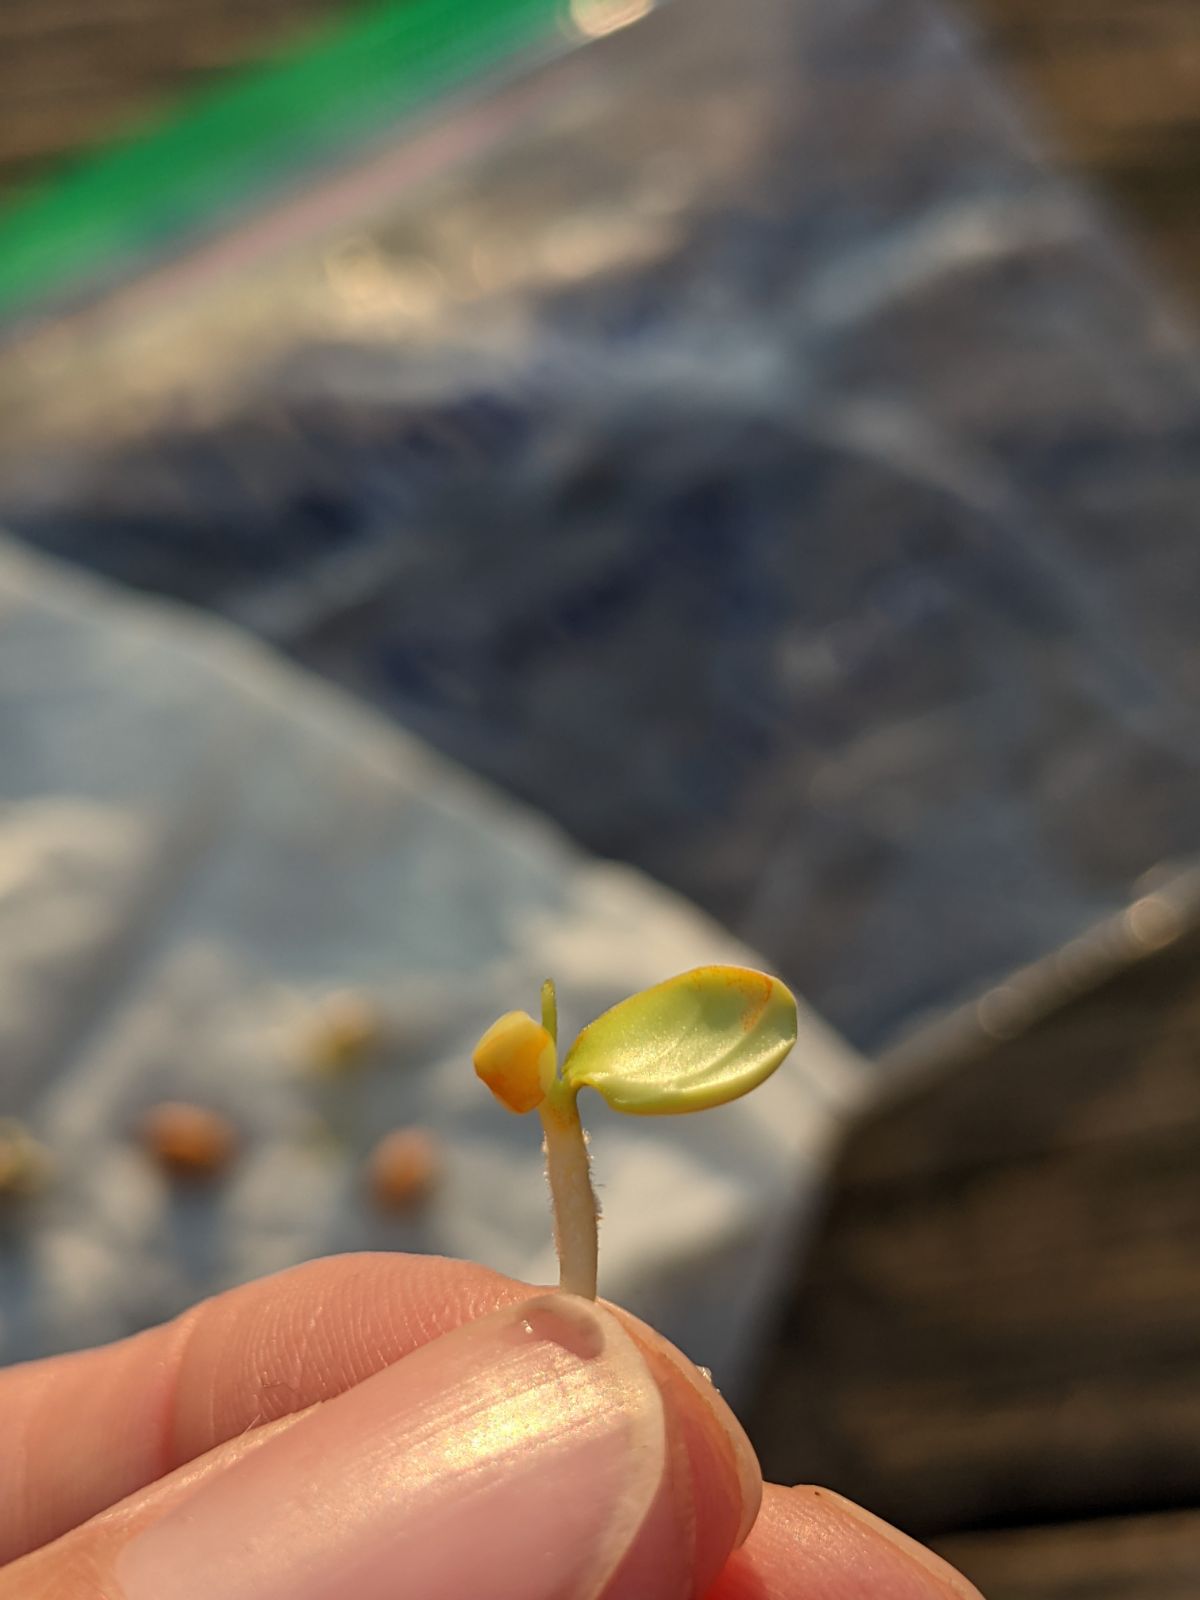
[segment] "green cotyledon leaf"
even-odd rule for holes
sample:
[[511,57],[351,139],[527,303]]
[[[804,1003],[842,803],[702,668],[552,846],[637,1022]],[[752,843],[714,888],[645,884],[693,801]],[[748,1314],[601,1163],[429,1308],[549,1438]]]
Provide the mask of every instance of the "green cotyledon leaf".
[[572,1089],[590,1085],[617,1111],[647,1115],[685,1113],[725,1103],[748,1092],[771,1074],[789,1052],[797,1037],[796,999],[780,981],[762,972],[731,966],[706,966],[684,973],[621,1002],[582,1030],[562,1065],[562,1081]]

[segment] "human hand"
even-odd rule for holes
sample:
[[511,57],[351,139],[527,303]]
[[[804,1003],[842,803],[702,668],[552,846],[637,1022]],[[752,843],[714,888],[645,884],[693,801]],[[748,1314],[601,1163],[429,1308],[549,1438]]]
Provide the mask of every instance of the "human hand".
[[833,1493],[762,1487],[756,1460],[732,1413],[684,1356],[626,1313],[574,1297],[544,1293],[476,1266],[429,1257],[355,1255],[314,1262],[206,1301],[175,1321],[113,1346],[0,1371],[0,1578],[0,1600],[397,1600],[832,1600],[980,1600],[976,1589],[938,1558]]

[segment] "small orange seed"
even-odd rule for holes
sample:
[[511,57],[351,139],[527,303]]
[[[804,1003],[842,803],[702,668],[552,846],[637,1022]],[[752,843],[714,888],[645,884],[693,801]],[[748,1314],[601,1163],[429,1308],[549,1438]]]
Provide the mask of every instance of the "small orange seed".
[[439,1147],[435,1135],[420,1127],[407,1127],[393,1130],[381,1139],[367,1160],[367,1180],[372,1199],[380,1210],[393,1212],[406,1210],[424,1200],[436,1183],[441,1167]]
[[219,1112],[198,1105],[173,1101],[163,1102],[149,1109],[141,1121],[141,1136],[144,1147],[167,1172],[180,1177],[205,1177],[213,1175],[227,1164],[236,1146],[236,1135],[232,1123]]

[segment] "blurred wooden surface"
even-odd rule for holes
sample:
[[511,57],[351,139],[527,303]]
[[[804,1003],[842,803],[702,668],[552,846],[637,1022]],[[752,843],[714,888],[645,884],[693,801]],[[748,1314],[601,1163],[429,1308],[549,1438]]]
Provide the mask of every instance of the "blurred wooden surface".
[[1066,165],[1073,166],[1116,203],[1146,247],[1178,289],[1200,300],[1200,3],[1196,0],[958,0],[1025,96],[1041,132]]
[[752,1430],[772,1477],[828,1483],[936,1543],[974,1576],[990,1600],[1162,1600],[1200,1593],[1200,935],[1190,935],[1034,1028],[862,1124],[847,1146],[762,1391]]
[[97,144],[125,136],[167,111],[182,91],[197,88],[224,71],[268,60],[285,42],[319,26],[324,19],[345,10],[345,0],[0,0],[0,199],[52,174],[57,166]]
[[1192,1512],[1137,1518],[1116,1518],[1070,1525],[954,1536],[938,1541],[937,1549],[962,1570],[970,1573],[989,1600],[1132,1600],[1194,1600],[1200,1590],[1197,1555],[1200,1550],[1200,1514]]

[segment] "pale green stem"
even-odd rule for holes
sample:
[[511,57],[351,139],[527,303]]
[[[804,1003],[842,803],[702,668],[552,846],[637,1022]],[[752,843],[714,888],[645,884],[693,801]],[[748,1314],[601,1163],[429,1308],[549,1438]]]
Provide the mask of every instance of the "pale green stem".
[[554,1212],[555,1238],[560,1270],[560,1289],[595,1300],[597,1292],[598,1207],[590,1176],[590,1161],[574,1093],[558,1081],[542,1103],[540,1113],[545,1136],[547,1170]]
[[557,1047],[557,1011],[556,988],[553,979],[546,979],[543,983],[541,991],[542,1024]]
[[[543,1084],[547,1092],[540,1109],[554,1218],[555,1238],[562,1290],[595,1300],[597,1289],[598,1221],[599,1210],[591,1182],[588,1148],[576,1106],[576,1094],[558,1077],[556,1063],[553,1078]],[[557,1047],[557,1006],[554,980],[546,979],[541,990],[542,1024]]]

